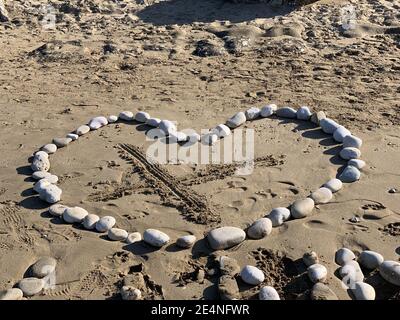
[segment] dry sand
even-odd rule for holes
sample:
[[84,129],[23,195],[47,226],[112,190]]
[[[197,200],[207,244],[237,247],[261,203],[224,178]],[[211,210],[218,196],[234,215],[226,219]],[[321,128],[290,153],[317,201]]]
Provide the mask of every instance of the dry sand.
[[[267,275],[265,284],[274,285],[284,299],[307,298],[311,284],[306,278],[301,260],[303,253],[314,249],[328,270],[328,285],[340,299],[351,299],[336,276],[335,251],[344,246],[358,252],[364,249],[376,250],[389,260],[399,260],[400,214],[400,193],[387,193],[390,188],[400,189],[400,59],[400,1],[321,1],[299,8],[287,5],[243,4],[206,0],[144,1],[5,1],[11,21],[0,24],[0,144],[0,289],[10,288],[23,277],[28,267],[42,255],[57,258],[57,287],[30,299],[121,299],[118,293],[125,276],[144,277],[142,287],[144,299],[217,299],[216,276],[207,273],[204,281],[196,280],[196,270],[212,268],[211,251],[203,240],[204,234],[215,226],[230,225],[244,228],[276,206],[285,206],[307,195],[336,174],[343,163],[336,155],[339,147],[326,134],[298,122],[264,118],[245,125],[256,131],[256,166],[253,175],[235,176],[230,166],[163,165],[162,170],[177,187],[197,194],[214,214],[202,213],[203,222],[182,208],[182,200],[171,194],[161,178],[141,169],[142,165],[135,153],[125,154],[116,146],[123,143],[146,149],[147,145],[142,127],[132,124],[112,125],[88,134],[52,156],[52,172],[60,177],[64,204],[81,206],[94,214],[116,216],[118,226],[132,232],[154,227],[165,232],[173,239],[185,234],[194,234],[199,240],[191,250],[177,250],[173,243],[157,251],[142,243],[131,245],[109,241],[102,235],[65,224],[49,216],[46,205],[33,193],[28,160],[33,152],[56,137],[61,137],[97,115],[117,114],[122,110],[143,110],[158,118],[177,120],[180,128],[208,128],[223,122],[234,113],[252,106],[261,107],[268,102],[296,107],[307,104],[314,110],[322,110],[363,139],[362,158],[368,163],[359,182],[345,185],[330,204],[320,205],[311,217],[287,222],[262,240],[249,240],[222,253],[236,259],[242,267],[247,264],[259,266]],[[399,298],[398,289],[387,285],[372,273],[366,277],[375,287],[378,299]],[[40,22],[43,16],[39,9],[42,3],[51,3],[57,10],[56,30],[44,30]],[[355,29],[343,30],[340,11],[347,4],[353,4],[357,15]],[[253,298],[260,287],[249,288],[239,281],[242,299]],[[349,221],[356,214],[361,218],[357,224]]]

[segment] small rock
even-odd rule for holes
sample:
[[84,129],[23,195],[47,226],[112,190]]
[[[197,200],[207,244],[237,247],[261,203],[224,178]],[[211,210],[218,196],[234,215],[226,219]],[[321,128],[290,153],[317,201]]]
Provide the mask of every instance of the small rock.
[[329,188],[323,187],[320,188],[312,193],[311,193],[310,197],[313,199],[315,204],[324,204],[329,202],[332,198],[333,197],[332,192]]
[[108,237],[110,240],[117,241],[124,241],[126,240],[128,236],[128,232],[125,230],[117,228],[110,228],[112,229],[108,230]]
[[3,0],[1,0],[0,3],[0,22],[8,22],[10,20],[8,12],[6,8],[5,7]]
[[33,189],[35,191],[38,193],[42,192],[43,191],[45,187],[49,186],[51,183],[46,179],[48,178],[44,178],[35,183]]
[[340,125],[333,120],[328,118],[323,118],[325,119],[321,119],[319,124],[324,132],[328,134],[333,134],[337,129]]
[[400,263],[396,261],[392,261],[388,260],[382,263],[379,267],[379,272],[382,277],[387,281],[392,284],[398,286],[400,286]]
[[109,117],[108,115],[107,121],[108,119],[108,123],[114,123],[118,121],[118,116],[114,115],[110,115]]
[[57,264],[57,262],[54,258],[50,257],[41,257],[36,263],[32,265],[32,275],[35,277],[39,278],[43,278],[54,272]]
[[51,184],[56,184],[58,181],[59,180],[57,176],[56,175],[50,174],[50,175],[43,179],[41,180],[45,180],[47,181]]
[[45,152],[46,156],[37,153],[34,158],[32,162],[31,167],[33,171],[49,171],[50,167],[50,161],[49,161],[47,153],[46,154]]
[[228,136],[231,134],[231,131],[229,127],[223,124],[221,124],[217,126],[212,130],[212,133],[218,134],[216,135],[220,138],[222,138]]
[[295,119],[297,116],[297,111],[294,109],[290,107],[284,107],[276,110],[276,115],[279,117]]
[[89,213],[84,209],[80,207],[74,206],[76,207],[70,207],[65,209],[62,216],[65,222],[73,224],[74,223],[81,223]]
[[365,251],[362,251],[358,259],[359,264],[364,267],[368,269],[375,269],[379,267],[384,261],[384,259],[382,255],[376,252],[368,250],[363,250]]
[[298,200],[293,203],[290,208],[291,214],[292,217],[296,219],[304,218],[309,215],[310,215],[313,209],[315,204],[313,199],[309,198],[304,199]]
[[247,233],[248,237],[254,239],[259,239],[263,238],[268,235],[272,232],[272,223],[270,219],[268,218],[261,218],[259,219],[258,219],[248,228]]
[[18,284],[18,286],[22,291],[25,297],[26,296],[32,296],[41,292],[44,287],[45,283],[46,282],[42,279],[35,278],[33,277],[28,277],[30,278],[25,278],[21,280]]
[[46,186],[39,192],[39,198],[44,201],[48,203],[53,204],[61,200],[62,191],[60,188],[53,184],[50,184]]
[[171,142],[184,142],[188,140],[188,136],[183,132],[177,131],[170,133],[169,138]]
[[232,276],[226,275],[224,275],[219,278],[218,283],[218,289],[221,300],[235,300],[239,298],[239,290],[237,282]]
[[120,293],[123,301],[124,300],[141,300],[142,295],[140,290],[131,286],[123,286],[120,291]]
[[113,228],[116,223],[116,221],[114,217],[110,216],[105,216],[101,218],[100,219],[96,224],[96,230],[99,232],[107,232],[112,228]]
[[313,251],[309,252],[308,252],[303,255],[302,259],[305,265],[308,267],[314,264],[319,264],[319,259],[317,253]]
[[177,131],[177,129],[174,123],[168,120],[162,120],[159,124],[159,129],[163,131],[166,135],[170,135],[169,134]]
[[142,237],[140,233],[139,232],[136,232],[129,234],[126,240],[127,245],[128,244],[131,244],[142,240]]
[[53,216],[57,217],[61,217],[65,210],[70,207],[60,204],[55,204],[49,207],[49,213]]
[[212,249],[217,250],[221,250],[229,248],[234,246],[242,242],[246,237],[246,233],[242,229],[235,227],[226,226],[211,230],[207,235],[208,241]]
[[248,265],[247,265],[241,270],[240,275],[241,277],[244,282],[251,285],[257,285],[263,282],[265,278],[264,274],[261,270],[256,267]]
[[130,111],[122,111],[119,115],[119,119],[126,121],[132,121],[134,118],[134,116],[132,112]]
[[366,165],[365,161],[364,161],[360,159],[352,159],[348,161],[347,165],[352,166],[360,170],[361,169]]
[[56,152],[57,150],[57,146],[55,144],[51,143],[52,144],[47,144],[42,147],[41,150],[47,153],[48,154],[52,154]]
[[233,129],[238,127],[244,123],[246,122],[246,116],[244,112],[239,112],[237,113],[229,119],[227,120],[226,124],[229,128]]
[[359,217],[355,215],[356,216],[354,216],[348,220],[351,222],[354,223],[359,223],[360,222],[360,218]]
[[36,180],[40,180],[45,179],[48,177],[52,176],[52,174],[46,171],[36,171],[32,174],[32,178]]
[[355,281],[356,282],[365,280],[364,279],[364,275],[357,261],[353,260],[349,261],[339,269],[339,274],[342,279],[343,284],[347,286],[349,288],[354,288]]
[[203,144],[208,145],[214,145],[218,140],[218,135],[213,133],[208,133],[204,135],[203,135],[201,139]]
[[46,152],[42,151],[37,151],[34,155],[34,159],[36,158],[41,159],[39,158],[44,158],[49,159],[49,155]]
[[108,123],[108,119],[103,116],[100,116],[93,118],[89,121],[88,126],[89,126],[91,130],[96,130],[102,127],[107,125]]
[[261,109],[260,113],[261,117],[268,117],[272,115],[276,112],[277,108],[278,107],[274,104],[270,104],[261,108]]
[[86,125],[82,125],[78,127],[75,131],[75,133],[79,136],[83,135],[89,132],[90,131],[90,127]]
[[397,193],[397,189],[395,188],[390,188],[388,191],[388,193],[393,194]]
[[259,117],[260,115],[260,109],[255,107],[253,107],[245,111],[246,120],[249,121],[253,120]]
[[308,275],[311,281],[315,283],[320,282],[324,282],[326,279],[327,275],[327,271],[326,267],[320,264],[313,264],[307,268]]
[[269,286],[265,286],[261,288],[259,292],[259,300],[280,300],[279,294],[278,293],[273,287]]
[[277,207],[279,208],[274,208],[269,214],[267,217],[268,218],[271,220],[273,228],[281,225],[290,218],[290,210],[286,208],[282,207]]
[[323,185],[323,187],[327,188],[333,193],[337,192],[338,191],[342,188],[343,184],[341,180],[335,178],[330,180]]
[[335,252],[335,261],[338,265],[343,266],[348,262],[353,260],[355,259],[355,255],[350,249],[346,248],[341,248]]
[[348,147],[342,149],[339,154],[341,158],[347,160],[354,159],[358,159],[361,155],[361,151],[358,149],[350,147]]
[[351,290],[356,300],[375,300],[376,295],[375,293],[375,289],[370,285],[366,283],[362,282],[356,282],[355,284],[355,288]]
[[325,112],[321,111],[319,111],[317,112],[312,114],[310,121],[315,124],[318,125],[320,125],[320,121],[323,119],[326,119],[326,115]]
[[161,121],[161,120],[157,118],[150,118],[146,121],[146,125],[157,128],[159,125]]
[[11,289],[0,291],[0,300],[22,300],[23,296],[23,293],[21,289],[17,288],[11,288]]
[[177,245],[178,246],[182,248],[188,248],[192,247],[196,240],[196,237],[193,235],[186,235],[177,239],[176,243]]
[[197,133],[195,132],[193,132],[188,134],[188,141],[191,143],[195,143],[201,140],[201,136]]
[[356,168],[356,167],[348,165],[343,171],[340,175],[339,178],[342,182],[349,183],[351,183],[359,180],[361,175],[360,171]]
[[308,106],[303,106],[298,109],[296,114],[297,118],[297,119],[302,120],[308,121],[311,118],[312,114]]
[[146,123],[149,118],[150,120],[150,115],[148,113],[141,111],[137,113],[136,112],[135,119],[135,120],[142,123]]
[[232,258],[225,256],[219,256],[217,260],[218,262],[220,271],[222,275],[226,275],[235,276],[240,272],[240,267],[236,260]]
[[342,126],[340,126],[334,131],[333,136],[334,140],[338,142],[343,142],[344,138],[347,136],[351,135],[351,132],[349,130]]
[[312,288],[310,296],[311,300],[339,300],[335,293],[326,285],[320,282],[314,284],[313,288]]
[[347,135],[343,140],[343,147],[346,148],[348,148],[347,147],[360,149],[362,145],[362,141],[361,139],[357,137],[352,135]]
[[144,241],[149,244],[155,247],[161,247],[168,243],[170,241],[170,237],[166,234],[158,230],[154,229],[148,229],[144,232],[143,237]]
[[85,216],[82,223],[84,228],[88,230],[92,230],[95,229],[96,225],[96,224],[100,219],[101,218],[97,215],[93,214],[89,214]]
[[79,135],[77,134],[72,133],[68,133],[66,136],[66,137],[71,139],[72,141],[76,141],[79,137]]
[[61,148],[66,146],[73,140],[70,138],[55,138],[54,137],[53,142],[58,148]]

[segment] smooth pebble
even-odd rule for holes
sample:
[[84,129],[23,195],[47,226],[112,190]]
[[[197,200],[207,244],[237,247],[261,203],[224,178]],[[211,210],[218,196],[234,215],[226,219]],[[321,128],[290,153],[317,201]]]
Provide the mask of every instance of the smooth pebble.
[[275,208],[268,214],[267,218],[268,218],[271,220],[273,228],[281,225],[290,218],[290,211],[288,208],[282,207],[277,207],[279,208]]
[[75,131],[75,133],[79,136],[83,135],[89,132],[90,131],[90,127],[87,125],[82,125],[78,127]]
[[219,125],[215,127],[212,131],[212,133],[218,134],[216,135],[220,138],[222,138],[228,136],[231,134],[231,131],[229,127],[224,124],[219,124]]
[[46,186],[39,192],[39,197],[40,199],[45,201],[48,203],[53,204],[60,201],[61,200],[62,190],[57,186],[53,184],[50,184]]
[[129,234],[126,240],[126,243],[131,244],[142,240],[142,237],[140,233],[138,232],[134,232]]
[[340,125],[333,120],[328,118],[325,118],[320,120],[319,124],[324,132],[328,134],[333,134],[335,131]]
[[147,118],[146,125],[157,128],[159,125],[161,121],[161,119],[157,118],[149,118],[148,120]]
[[365,250],[360,253],[358,260],[359,264],[364,267],[368,269],[375,269],[379,267],[384,261],[384,257],[380,254],[376,252],[369,250]]
[[334,140],[338,142],[343,142],[344,138],[349,135],[351,135],[351,132],[343,126],[340,126],[334,131],[333,136]]
[[119,119],[126,121],[132,121],[134,118],[134,114],[130,111],[122,111],[119,115]]
[[318,111],[318,112],[313,113],[310,119],[311,122],[317,125],[320,125],[320,121],[323,119],[327,118],[326,113],[322,111]]
[[249,265],[247,265],[241,270],[240,275],[242,280],[246,283],[252,285],[257,285],[263,282],[265,278],[264,274],[261,270],[256,267]]
[[108,115],[107,121],[108,119],[108,123],[114,123],[118,121],[118,116],[114,115],[110,115],[109,117]]
[[248,228],[247,233],[248,237],[254,239],[259,239],[263,238],[271,233],[272,229],[272,223],[270,219],[268,218],[260,218],[253,222],[253,224]]
[[49,207],[49,213],[53,216],[57,217],[61,217],[65,210],[70,207],[60,204],[55,204]]
[[355,167],[350,165],[349,165],[348,166],[347,165],[341,174],[340,173],[339,179],[343,182],[347,183],[351,183],[359,180],[361,175],[360,171]]
[[0,300],[21,300],[23,297],[23,293],[21,289],[17,288],[11,288],[11,289],[0,291]]
[[255,107],[251,107],[251,108],[245,111],[246,120],[249,121],[253,120],[259,117],[260,115],[260,109]]
[[179,237],[176,242],[177,246],[181,247],[182,248],[188,248],[192,247],[196,240],[196,237],[193,235],[185,235],[180,237]]
[[150,115],[148,113],[141,111],[139,112],[137,112],[135,116],[135,119],[137,122],[146,123],[149,118],[150,120]]
[[68,138],[72,139],[72,141],[76,141],[79,137],[79,135],[74,133],[69,133],[65,136]]
[[172,133],[177,131],[176,125],[171,121],[167,120],[162,120],[159,124],[159,129],[166,135],[168,135]]
[[170,237],[168,235],[161,231],[156,229],[148,229],[144,232],[143,236],[143,240],[150,245],[156,247],[161,247],[168,243],[170,241]]
[[366,283],[362,282],[357,282],[353,285],[356,286],[351,290],[356,300],[375,300],[376,295],[375,290],[372,286]]
[[96,227],[95,227],[98,232],[107,232],[112,228],[113,228],[116,223],[116,221],[114,217],[110,216],[104,216],[103,218],[102,216],[96,224]]
[[265,286],[261,288],[259,292],[259,300],[280,300],[279,294],[278,293],[273,287],[269,286]]
[[315,204],[324,204],[329,202],[332,198],[333,197],[332,192],[329,188],[323,187],[322,187],[311,193],[310,197],[313,199]]
[[76,207],[70,207],[65,209],[62,216],[65,222],[72,224],[75,223],[81,223],[89,213],[88,212],[88,211],[80,207],[74,206]]
[[93,230],[96,228],[96,224],[100,219],[100,217],[98,215],[94,214],[89,214],[85,216],[82,223],[83,227],[88,230]]
[[314,285],[311,291],[310,296],[311,300],[339,300],[336,294],[326,285],[323,283],[319,282],[315,284]]
[[333,193],[338,192],[343,186],[343,184],[341,180],[335,178],[330,180],[323,185],[323,187],[327,188]]
[[387,260],[382,263],[379,267],[379,272],[382,277],[387,281],[392,284],[398,286],[400,286],[400,263],[397,261],[393,261]]
[[61,148],[66,146],[73,140],[70,138],[63,137],[61,138],[55,138],[53,139],[53,143],[59,148]]
[[327,275],[327,271],[326,267],[322,265],[317,263],[310,266],[307,269],[308,276],[312,282],[316,283],[317,282],[324,282],[326,279]]
[[349,147],[360,149],[362,145],[362,139],[359,138],[353,135],[347,135],[343,140],[343,146],[344,148]]
[[312,115],[312,113],[309,108],[308,106],[303,106],[298,109],[296,114],[297,118],[297,119],[301,120],[305,120],[306,121],[310,119]]
[[32,272],[33,277],[41,278],[45,277],[54,272],[57,264],[57,260],[51,257],[42,257],[34,263],[31,268]]
[[34,173],[33,171],[32,177],[33,179],[38,180],[44,179],[48,177],[52,176],[52,174],[46,171],[35,171]]
[[238,127],[244,123],[246,122],[246,116],[244,112],[239,112],[237,113],[226,121],[226,124],[229,128],[233,129]]
[[360,158],[361,154],[361,152],[359,149],[350,147],[346,147],[341,150],[339,154],[341,158],[345,160],[356,159]]
[[45,283],[44,279],[40,279],[33,277],[28,277],[30,278],[25,278],[21,280],[18,284],[18,286],[22,291],[25,297],[26,296],[32,296],[41,292],[44,287]]
[[102,127],[107,125],[108,123],[108,121],[106,117],[102,116],[98,116],[98,117],[93,118],[89,121],[88,125],[91,130],[96,130]]
[[304,218],[309,215],[310,215],[313,210],[315,205],[314,200],[310,198],[306,198],[306,199],[297,200],[292,204],[290,208],[291,216],[296,219],[299,219]]
[[314,264],[319,264],[319,259],[317,253],[313,251],[309,252],[305,252],[302,258],[302,259],[305,265],[308,267]]
[[270,104],[261,108],[260,113],[261,117],[268,117],[272,115],[276,112],[277,108],[278,107],[274,104]]
[[244,241],[246,237],[246,233],[242,229],[235,227],[227,226],[223,226],[225,227],[221,227],[211,230],[207,235],[207,239],[212,249],[216,250],[220,250],[229,248],[234,246]]
[[138,289],[134,287],[130,286],[123,286],[120,291],[121,296],[122,300],[129,300],[127,301],[136,300],[141,300],[142,296],[141,291]]
[[355,259],[355,255],[350,249],[346,248],[341,248],[337,250],[335,254],[335,261],[338,265],[342,266],[346,264],[346,263]]
[[112,229],[108,230],[108,237],[110,240],[117,241],[124,241],[126,240],[128,236],[128,232],[125,230],[118,228],[110,228]]
[[294,109],[290,107],[283,107],[276,110],[276,114],[278,117],[289,118],[295,119],[297,116],[297,111]]
[[47,154],[46,154],[47,156],[44,156],[40,154],[36,154],[34,157],[34,158],[31,165],[31,169],[34,171],[49,171],[50,167],[50,162]]
[[360,169],[364,168],[366,164],[365,161],[364,161],[360,159],[352,159],[348,161],[347,165],[352,166],[360,170]]
[[49,143],[51,144],[47,144],[42,147],[42,148],[40,149],[48,154],[54,154],[57,150],[57,146],[53,143]]

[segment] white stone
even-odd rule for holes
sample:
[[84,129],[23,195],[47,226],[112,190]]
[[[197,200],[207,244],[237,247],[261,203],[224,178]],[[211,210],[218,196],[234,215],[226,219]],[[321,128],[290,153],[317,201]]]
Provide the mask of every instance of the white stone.
[[283,107],[276,110],[276,115],[279,117],[295,119],[297,116],[297,111],[294,109],[290,107]]
[[267,218],[268,218],[271,220],[273,228],[281,225],[287,220],[290,218],[290,211],[288,208],[282,207],[277,207],[279,208],[275,208],[268,214]]
[[110,228],[112,229],[108,230],[108,237],[110,240],[117,241],[124,241],[126,240],[128,236],[128,232],[125,230],[117,228]]
[[172,133],[177,131],[177,129],[175,125],[172,121],[166,120],[162,120],[159,124],[159,129],[163,131],[166,135],[168,135]]
[[65,210],[66,209],[70,207],[60,204],[55,204],[51,206],[50,205],[49,212],[52,216],[59,217],[61,217],[63,214]]
[[311,122],[317,125],[320,125],[320,122],[321,120],[326,118],[327,117],[325,113],[326,112],[320,111],[313,113],[310,120]]
[[32,296],[41,292],[44,287],[45,283],[46,282],[42,279],[35,278],[33,277],[28,277],[30,278],[25,278],[21,280],[18,284],[18,286],[22,291],[25,297],[26,296]]
[[199,141],[201,140],[201,136],[196,132],[193,132],[188,134],[188,140],[190,143],[194,143]]
[[130,111],[122,111],[119,115],[119,119],[126,121],[132,121],[134,118],[134,116],[132,112]]
[[325,118],[320,120],[319,124],[324,132],[328,134],[333,134],[335,131],[340,125],[333,120],[328,118]]
[[193,235],[185,235],[183,236],[178,238],[176,242],[177,246],[181,247],[182,248],[188,248],[192,247],[196,240],[196,237]]
[[347,135],[343,140],[343,146],[344,148],[349,147],[360,149],[362,145],[362,141],[361,139],[357,137],[352,135]]
[[169,139],[174,142],[184,142],[188,140],[188,136],[183,132],[179,131],[174,131],[176,132],[171,132],[169,136]]
[[361,156],[361,152],[359,149],[350,147],[346,147],[341,150],[339,154],[342,159],[348,160],[353,159],[357,159]]
[[64,137],[60,137],[62,138],[55,138],[54,137],[53,142],[58,148],[62,148],[66,146],[71,142],[72,142],[72,139],[70,138]]
[[351,135],[351,132],[343,126],[340,126],[334,131],[333,136],[334,140],[338,142],[343,142],[344,138],[347,136]]
[[58,261],[51,257],[42,257],[33,264],[31,268],[33,276],[39,278],[43,278],[53,273],[55,270]]
[[47,155],[45,156],[41,154],[37,153],[37,155],[36,153],[32,162],[31,167],[33,171],[49,171],[50,167],[50,162],[47,153],[44,153]]
[[65,136],[68,138],[72,139],[72,141],[76,141],[79,137],[79,136],[78,134],[70,133],[69,133]]
[[137,112],[135,116],[135,120],[142,123],[146,123],[149,118],[150,120],[150,115],[148,113],[141,111],[139,112]]
[[229,127],[224,124],[219,124],[219,125],[215,127],[212,131],[212,133],[218,134],[216,135],[220,138],[222,138],[228,136],[231,134],[231,131]]
[[333,197],[332,192],[329,188],[323,187],[322,187],[311,193],[310,197],[313,199],[315,204],[324,204],[329,202],[332,198]]
[[356,181],[360,179],[361,174],[359,170],[355,167],[350,165],[348,165],[343,171],[340,175],[339,178],[342,182],[349,183],[355,182]]
[[124,286],[121,288],[120,295],[121,293],[122,300],[140,300],[142,296],[140,290],[131,286]]
[[348,161],[347,165],[352,166],[360,170],[360,169],[364,168],[366,164],[365,161],[364,161],[360,159],[352,159]]
[[51,183],[45,178],[38,181],[38,182],[34,184],[33,190],[37,192],[38,193],[39,193],[44,190],[44,188],[50,185]]
[[11,289],[0,291],[0,300],[22,300],[23,296],[23,293],[21,289],[17,288],[11,288]]
[[313,264],[307,268],[307,272],[309,277],[311,281],[315,283],[320,282],[324,282],[326,279],[327,275],[327,271],[326,267],[320,264]]
[[261,288],[259,292],[259,300],[280,300],[279,294],[278,293],[273,287],[269,286],[265,286]]
[[138,232],[134,232],[130,234],[129,234],[126,240],[126,243],[131,244],[142,240],[142,237],[140,233]]
[[90,127],[86,125],[82,125],[78,127],[75,131],[75,133],[79,136],[83,135],[89,132],[90,131]]
[[272,223],[270,219],[268,218],[261,218],[259,219],[258,219],[248,228],[247,233],[248,237],[254,239],[259,239],[263,238],[268,235],[272,232]]
[[400,263],[396,261],[392,261],[388,260],[382,263],[379,267],[379,272],[382,277],[387,281],[392,284],[398,286],[400,286]]
[[211,230],[207,235],[207,239],[212,249],[217,250],[221,250],[229,248],[234,246],[242,242],[246,237],[246,233],[241,229],[236,227],[224,226],[226,227],[221,227]]
[[112,228],[113,228],[116,223],[116,221],[114,217],[110,216],[105,216],[101,218],[100,219],[96,224],[96,230],[99,232],[107,232]]
[[346,248],[341,248],[335,252],[335,261],[338,265],[343,266],[348,262],[353,260],[355,259],[355,255],[350,249]]
[[351,260],[339,269],[339,274],[342,279],[343,284],[350,288],[352,288],[353,287],[355,282],[362,281],[364,280],[364,275],[357,261],[353,260]]
[[297,119],[301,120],[305,120],[306,121],[310,119],[312,115],[312,113],[309,108],[310,107],[304,106],[303,106],[298,109],[296,114],[297,118]]
[[246,120],[249,121],[253,120],[259,117],[260,115],[260,109],[255,107],[251,107],[251,108],[245,111]]
[[48,203],[53,204],[61,200],[62,191],[60,188],[53,184],[49,184],[49,185],[43,187],[43,189],[39,192],[39,196],[40,198]]
[[278,107],[274,104],[270,104],[261,108],[261,109],[260,113],[261,117],[268,117],[272,115],[276,112],[277,108]]
[[46,144],[40,149],[48,154],[52,154],[56,152],[57,150],[57,146],[55,144],[51,143],[50,144]]
[[93,230],[96,228],[96,224],[100,219],[100,217],[98,215],[94,214],[89,214],[85,216],[82,223],[83,227],[88,230]]
[[319,259],[317,253],[313,251],[309,252],[308,252],[303,255],[302,259],[305,265],[308,267],[314,264],[319,264]]
[[146,125],[153,127],[158,127],[161,121],[159,118],[150,118],[146,121]]
[[233,129],[238,127],[244,123],[246,122],[246,116],[244,112],[239,112],[227,120],[226,124],[229,128]]
[[81,223],[89,213],[84,209],[80,207],[74,206],[76,207],[70,207],[64,210],[63,214],[62,216],[65,222],[73,224],[74,223]]
[[110,115],[109,117],[108,115],[107,121],[108,119],[108,123],[114,123],[118,121],[118,116],[114,115]]
[[251,285],[257,285],[263,282],[265,278],[264,274],[261,270],[256,267],[248,265],[247,265],[241,270],[240,275],[241,277],[244,282]]
[[332,193],[338,192],[343,186],[343,184],[341,180],[335,178],[330,180],[323,185],[324,187],[329,189]]
[[49,154],[41,150],[39,151],[38,151],[34,154],[34,158],[47,158],[47,159],[49,158]]
[[56,184],[58,181],[58,177],[55,175],[52,174],[43,179],[41,180],[46,180],[52,184]]
[[310,215],[315,205],[314,200],[310,198],[308,198],[304,199],[298,200],[293,203],[290,208],[291,216],[296,219],[304,218],[309,215]]
[[34,173],[33,171],[32,178],[36,180],[41,180],[46,178],[52,176],[52,174],[46,171],[35,171]]
[[204,135],[203,135],[201,139],[203,144],[208,145],[214,145],[218,140],[218,135],[213,133],[208,133]]
[[98,117],[93,118],[89,121],[88,126],[89,126],[91,130],[96,130],[102,127],[107,125],[108,123],[108,121],[106,117],[102,116],[98,116]]
[[168,243],[170,241],[170,237],[168,235],[161,231],[154,229],[148,229],[144,232],[143,236],[143,240],[150,245],[151,245],[155,247],[161,247]]
[[376,295],[375,293],[375,289],[370,285],[366,283],[362,282],[357,282],[353,285],[355,286],[352,290],[352,292],[356,300],[375,300]]
[[359,264],[364,267],[368,269],[375,269],[379,267],[384,261],[384,257],[380,254],[376,252],[368,250],[363,250],[365,251],[362,251],[358,259]]

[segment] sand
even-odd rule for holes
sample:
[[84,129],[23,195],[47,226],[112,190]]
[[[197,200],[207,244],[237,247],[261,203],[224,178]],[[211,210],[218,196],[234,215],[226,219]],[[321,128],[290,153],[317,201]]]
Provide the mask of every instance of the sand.
[[[142,243],[129,245],[110,241],[103,235],[67,224],[47,214],[48,205],[40,201],[32,190],[31,172],[28,160],[33,152],[57,137],[63,137],[94,116],[116,114],[123,110],[146,111],[156,118],[177,120],[179,128],[206,129],[222,123],[236,112],[273,103],[295,107],[307,104],[314,111],[323,111],[363,139],[362,158],[367,163],[359,182],[345,185],[329,204],[320,204],[311,217],[287,222],[262,240],[247,240],[238,246],[218,253],[237,259],[241,268],[248,264],[258,266],[266,275],[265,285],[274,286],[283,299],[307,299],[311,285],[300,257],[312,249],[328,269],[327,284],[341,300],[352,299],[336,275],[335,250],[345,246],[358,253],[365,249],[376,250],[388,260],[399,260],[400,193],[388,193],[391,188],[399,190],[400,164],[400,86],[400,46],[399,1],[321,1],[301,7],[273,4],[245,4],[206,0],[202,1],[110,1],[52,1],[57,13],[56,29],[42,29],[40,5],[49,1],[6,1],[9,22],[0,23],[0,140],[2,153],[0,160],[0,289],[12,288],[23,277],[29,266],[42,256],[57,258],[57,286],[29,299],[120,299],[119,291],[126,276],[141,288],[143,299],[217,299],[217,277],[208,271],[213,268],[212,252],[203,236],[214,227],[228,225],[245,228],[277,206],[286,206],[310,193],[335,176],[344,162],[337,157],[339,148],[329,136],[303,122],[268,118],[246,123],[245,127],[255,129],[255,169],[252,175],[237,176],[232,165],[186,165],[166,164],[153,169],[141,158],[151,142],[146,140],[143,128],[137,124],[117,123],[88,134],[52,155],[51,172],[59,176],[59,185],[63,190],[63,204],[82,206],[91,213],[115,216],[118,227],[133,232],[156,228],[168,234],[173,241],[165,247],[156,250]],[[398,289],[388,285],[373,273],[367,274],[367,281],[375,286],[378,299],[399,298]],[[352,29],[344,29],[340,10],[350,3],[356,10],[356,23]],[[192,249],[180,250],[172,243],[184,234],[193,234],[199,239]],[[255,299],[261,286],[249,287],[238,279],[241,299]],[[205,279],[197,279],[198,270],[206,270]],[[359,222],[350,221],[357,214]]]

